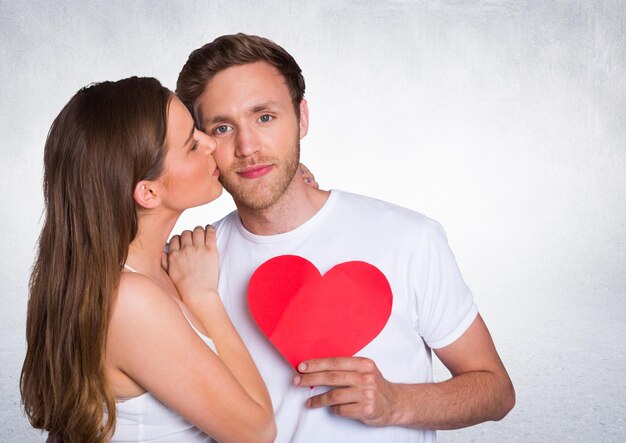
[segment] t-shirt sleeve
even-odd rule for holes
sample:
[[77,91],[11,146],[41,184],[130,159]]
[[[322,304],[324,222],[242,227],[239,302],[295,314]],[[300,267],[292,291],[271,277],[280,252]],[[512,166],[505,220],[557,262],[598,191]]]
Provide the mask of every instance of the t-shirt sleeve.
[[473,300],[472,293],[463,280],[455,258],[448,244],[445,232],[440,224],[432,220],[428,220],[425,226],[424,232],[414,259],[417,328],[419,333],[430,348],[435,349],[444,347],[454,342],[466,331],[476,317],[478,310]]

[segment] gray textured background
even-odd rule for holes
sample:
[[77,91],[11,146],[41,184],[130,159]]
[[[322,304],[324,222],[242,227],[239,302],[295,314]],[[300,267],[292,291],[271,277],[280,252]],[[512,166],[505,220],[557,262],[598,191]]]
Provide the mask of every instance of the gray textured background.
[[[323,185],[379,197],[418,210],[442,222],[461,266],[517,388],[517,408],[502,422],[438,434],[441,442],[480,441],[622,441],[626,435],[626,365],[624,340],[626,325],[626,5],[623,1],[355,1],[351,2],[293,1],[246,2],[242,1],[0,1],[1,164],[0,227],[5,254],[0,255],[2,309],[0,315],[0,441],[41,441],[21,413],[17,384],[24,351],[24,330],[27,280],[42,215],[41,180],[43,143],[52,119],[75,91],[89,82],[151,74],[172,88],[179,70],[191,50],[221,34],[241,31],[269,36],[294,54],[305,72],[312,127],[303,144],[303,158]],[[233,207],[228,196],[213,205],[188,212],[176,229],[216,219]]]

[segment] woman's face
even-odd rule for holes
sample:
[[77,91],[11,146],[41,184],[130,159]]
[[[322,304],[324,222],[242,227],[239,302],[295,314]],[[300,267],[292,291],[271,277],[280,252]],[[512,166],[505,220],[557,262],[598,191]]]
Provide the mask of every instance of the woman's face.
[[222,186],[218,179],[219,171],[213,158],[212,154],[216,147],[216,143],[213,138],[195,128],[191,115],[178,98],[172,97],[169,107],[167,119],[166,144],[166,153],[164,163],[164,171],[159,180],[164,185],[165,191],[162,195],[162,204],[174,210],[183,210],[210,202],[220,196],[222,191]]

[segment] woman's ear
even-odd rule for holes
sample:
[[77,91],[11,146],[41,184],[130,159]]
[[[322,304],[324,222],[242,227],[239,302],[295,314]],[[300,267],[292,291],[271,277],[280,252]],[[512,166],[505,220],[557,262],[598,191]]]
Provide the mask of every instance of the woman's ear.
[[161,201],[158,189],[158,185],[153,181],[143,180],[138,182],[134,190],[133,196],[135,201],[140,207],[148,209],[152,209],[157,207],[160,205]]

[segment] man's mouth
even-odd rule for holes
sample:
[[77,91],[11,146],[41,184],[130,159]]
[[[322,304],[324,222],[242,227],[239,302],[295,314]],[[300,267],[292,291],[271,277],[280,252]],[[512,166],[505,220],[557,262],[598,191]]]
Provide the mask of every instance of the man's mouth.
[[261,177],[267,174],[275,167],[271,164],[267,165],[254,165],[243,168],[236,173],[241,177],[248,179],[252,179]]

